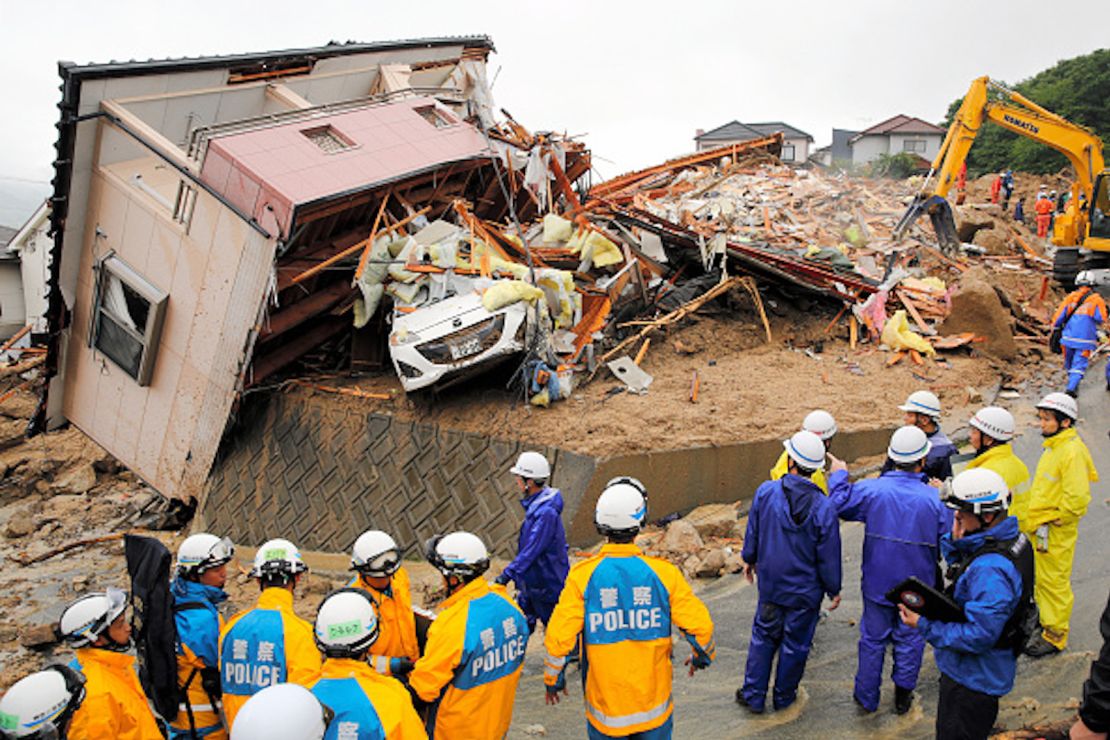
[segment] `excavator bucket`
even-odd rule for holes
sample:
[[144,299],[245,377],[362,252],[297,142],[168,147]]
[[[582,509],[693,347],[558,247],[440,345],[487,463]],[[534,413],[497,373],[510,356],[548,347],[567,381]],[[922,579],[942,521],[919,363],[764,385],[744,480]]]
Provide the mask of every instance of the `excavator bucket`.
[[955,252],[960,245],[952,209],[947,199],[937,195],[927,196],[919,193],[914,199],[895,227],[893,234],[896,240],[901,239],[905,231],[923,214],[928,213],[939,244],[943,252]]

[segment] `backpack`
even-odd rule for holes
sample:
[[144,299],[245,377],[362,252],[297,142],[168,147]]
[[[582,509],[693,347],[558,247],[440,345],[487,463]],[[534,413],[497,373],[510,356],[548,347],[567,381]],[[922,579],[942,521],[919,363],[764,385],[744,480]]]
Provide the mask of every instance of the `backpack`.
[[138,657],[138,672],[142,689],[160,715],[168,721],[177,717],[180,705],[185,704],[191,727],[195,728],[187,694],[188,689],[194,680],[200,680],[214,707],[219,695],[219,668],[193,669],[183,687],[178,684],[177,648],[178,642],[175,615],[182,611],[205,608],[203,604],[194,602],[176,603],[170,587],[171,552],[157,539],[127,534],[125,538],[125,555],[130,578],[133,631]]
[[984,545],[963,561],[949,568],[946,575],[950,583],[944,591],[950,596],[954,595],[956,583],[976,559],[986,554],[999,554],[1007,558],[1019,572],[1022,582],[1022,591],[1016,608],[1005,624],[999,639],[994,646],[995,649],[1010,648],[1015,656],[1020,655],[1033,638],[1041,632],[1039,610],[1034,600],[1034,557],[1032,544],[1023,532],[1011,540],[987,539]]
[[1082,305],[1094,294],[1094,290],[1090,290],[1069,310],[1060,322],[1053,327],[1049,339],[1049,346],[1052,353],[1057,354],[1062,351],[1062,333],[1067,324]]

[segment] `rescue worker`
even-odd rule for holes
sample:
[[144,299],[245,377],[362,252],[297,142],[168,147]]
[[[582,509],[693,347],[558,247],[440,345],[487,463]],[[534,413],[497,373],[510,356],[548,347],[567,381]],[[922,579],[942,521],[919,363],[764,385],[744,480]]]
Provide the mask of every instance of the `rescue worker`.
[[998,204],[1003,185],[1003,172],[998,172],[992,181],[990,187],[990,202],[993,204]]
[[946,504],[956,510],[952,532],[944,537],[941,547],[950,566],[948,594],[962,607],[966,622],[944,622],[927,619],[899,604],[900,617],[906,626],[917,631],[933,646],[937,668],[941,672],[935,736],[947,740],[987,740],[998,713],[999,698],[1012,690],[1016,669],[1016,658],[1026,634],[1019,628],[1031,588],[1030,542],[1019,532],[1016,518],[1007,514],[1008,489],[1000,475],[986,468],[964,471],[952,481]]
[[429,631],[425,652],[410,675],[409,686],[419,700],[430,705],[426,723],[429,737],[442,739],[465,738],[476,740],[503,738],[510,727],[516,690],[520,678],[528,635],[528,624],[520,609],[508,596],[503,586],[489,583],[481,577],[489,568],[488,552],[482,541],[471,533],[459,531],[429,539],[425,549],[427,559],[443,575],[448,595]]
[[322,704],[312,693],[300,685],[288,683],[279,683],[262,689],[247,700],[239,712],[239,717],[231,731],[230,740],[318,740],[340,737],[333,723],[334,712],[327,706]]
[[1047,238],[1052,217],[1053,206],[1052,202],[1045,193],[1041,192],[1038,196],[1034,206],[1036,215],[1037,235],[1040,238]]
[[1040,613],[1043,634],[1025,650],[1033,658],[1061,652],[1067,646],[1068,628],[1074,599],[1070,579],[1080,518],[1086,513],[1090,499],[1090,484],[1098,480],[1098,474],[1088,449],[1074,427],[1078,419],[1078,405],[1073,397],[1061,393],[1049,393],[1037,405],[1044,450],[1038,462],[1029,494],[1028,512],[1021,528],[1035,544],[1036,584],[1035,597]]
[[1021,522],[1028,508],[1029,474],[1027,466],[1014,454],[1011,443],[1015,433],[1015,423],[1012,414],[1003,408],[992,406],[978,410],[970,419],[969,439],[976,456],[967,463],[967,469],[983,468],[992,470],[1002,476],[1010,492],[1009,513]]
[[788,473],[780,479],[767,481],[757,489],[749,514],[741,555],[749,584],[758,572],[759,599],[755,614],[742,687],[736,691],[736,701],[756,714],[764,711],[773,660],[778,653],[773,699],[774,708],[781,711],[795,702],[825,595],[830,598],[830,611],[839,605],[842,576],[839,528],[835,508],[811,479],[825,465],[826,450],[821,438],[809,431],[799,431],[783,443],[788,456]]
[[50,665],[46,669],[26,676],[10,687],[0,699],[0,740],[66,740],[73,716],[86,696],[84,676],[68,666],[62,665]]
[[315,677],[321,667],[321,660],[313,639],[311,625],[293,612],[294,591],[301,577],[308,569],[297,547],[283,538],[268,541],[257,549],[250,576],[258,580],[260,591],[256,606],[234,616],[223,629],[220,636],[220,663],[224,713],[228,727],[233,730],[237,714],[249,697],[270,685],[287,682],[304,686]]
[[502,586],[513,580],[517,589],[517,601],[525,615],[530,631],[534,631],[537,621],[547,624],[561,592],[569,570],[566,536],[561,516],[564,505],[561,491],[547,485],[551,470],[547,459],[539,452],[523,452],[511,469],[522,497],[520,502],[525,512],[518,539],[518,553],[494,581]]
[[1002,179],[1003,211],[1008,210],[1010,200],[1012,196],[1015,183],[1012,170],[1006,170],[1003,174]]
[[[928,454],[924,461],[923,474],[927,480],[945,481],[952,476],[951,456],[957,453],[957,449],[940,428],[941,407],[939,399],[932,392],[922,390],[911,393],[904,404],[898,407],[904,414],[903,425],[916,426],[924,432],[930,444]],[[881,471],[886,472],[894,468],[892,461],[888,456]]]
[[1019,197],[1014,209],[1013,216],[1013,220],[1024,225],[1025,223],[1025,201],[1024,197]]
[[320,605],[314,626],[316,644],[325,657],[319,678],[308,687],[319,700],[335,712],[334,722],[326,737],[359,740],[386,738],[393,740],[427,739],[426,732],[413,707],[409,693],[397,680],[380,675],[367,662],[368,650],[379,637],[379,620],[373,601],[368,593],[362,589],[346,588],[329,594]]
[[892,434],[887,452],[891,467],[877,478],[850,484],[837,485],[832,498],[841,519],[865,523],[861,584],[864,606],[861,620],[857,670],[853,698],[865,712],[877,711],[880,701],[883,667],[887,646],[892,644],[895,697],[894,707],[897,714],[905,714],[911,708],[925,645],[922,635],[902,625],[896,609],[886,598],[886,593],[910,576],[915,576],[929,585],[937,581],[941,537],[948,531],[950,518],[941,502],[936,489],[924,482],[922,472],[930,447],[924,431],[916,426],[903,426]]
[[963,205],[965,201],[966,197],[967,171],[967,164],[965,160],[962,164],[958,173],[956,182],[957,194],[956,205]]
[[130,621],[126,618],[127,596],[122,590],[110,588],[106,591],[89,594],[69,604],[61,614],[57,631],[67,644],[75,650],[76,656],[70,667],[82,674],[85,680],[85,697],[74,714],[69,730],[70,737],[86,740],[149,740],[162,737],[159,723],[152,711],[135,672],[135,658],[128,653],[132,645]]
[[[1053,329],[1060,329],[1060,344],[1064,353],[1064,367],[1068,375],[1066,392],[1074,397],[1078,395],[1078,387],[1088,367],[1091,355],[1098,346],[1100,328],[1108,317],[1107,305],[1101,295],[1088,285],[1084,284],[1084,275],[1076,279],[1079,287],[1064,298],[1053,317]],[[1107,385],[1110,389],[1110,363],[1108,363],[1106,373]]]
[[223,590],[227,579],[227,566],[234,554],[234,548],[230,540],[205,533],[188,536],[177,551],[176,576],[170,586],[174,599],[174,616],[177,635],[177,655],[178,687],[184,702],[180,705],[177,717],[171,721],[170,734],[172,738],[207,738],[211,740],[226,740],[227,736],[219,714],[220,681],[219,662],[219,634],[224,622],[218,608],[229,598]]
[[387,676],[402,676],[410,672],[420,656],[420,651],[408,573],[401,563],[401,552],[390,534],[377,530],[370,530],[360,535],[352,548],[351,569],[358,573],[347,586],[365,590],[374,602],[380,633],[370,646],[368,659],[376,671]]
[[[831,441],[836,434],[838,430],[834,417],[828,412],[823,410],[814,410],[805,417],[801,430],[810,432],[818,436],[828,451],[831,446]],[[773,481],[781,478],[788,473],[789,457],[785,449],[770,472],[770,479]],[[810,480],[821,489],[824,494],[828,494],[829,488],[824,469],[813,470]]]
[[692,647],[688,673],[708,667],[715,656],[713,624],[705,605],[696,597],[678,568],[666,561],[644,555],[634,542],[645,521],[647,500],[643,485],[633,478],[621,477],[610,482],[599,496],[595,511],[595,527],[607,540],[597,555],[574,565],[546,631],[545,687],[547,704],[557,704],[566,689],[565,672],[568,658],[582,637],[582,672],[588,736],[591,740],[619,737],[646,740],[670,739],[673,725],[672,666],[672,627],[677,627]]

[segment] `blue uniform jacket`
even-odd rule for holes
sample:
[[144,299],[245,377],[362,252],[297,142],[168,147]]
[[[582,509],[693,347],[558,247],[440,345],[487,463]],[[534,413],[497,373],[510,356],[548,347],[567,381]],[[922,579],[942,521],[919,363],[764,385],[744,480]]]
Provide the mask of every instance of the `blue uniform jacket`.
[[228,596],[222,589],[178,578],[170,585],[176,605],[197,604],[202,608],[192,608],[175,612],[175,618],[178,640],[177,651],[179,655],[184,655],[183,646],[186,646],[210,668],[218,668],[219,654],[219,632],[220,628],[218,606],[227,600]]
[[561,515],[564,505],[561,493],[558,489],[546,487],[539,492],[520,501],[526,513],[518,539],[518,554],[504,570],[504,575],[514,581],[518,589],[530,599],[547,602],[557,602],[569,570],[566,537]]
[[843,471],[836,473],[830,481],[830,499],[842,519],[864,522],[865,530],[862,564],[862,590],[864,598],[886,606],[892,606],[884,597],[887,592],[908,577],[915,576],[930,585],[937,581],[941,537],[947,533],[949,516],[939,498],[937,490],[923,482],[919,474],[905,471],[893,470],[881,474],[879,478],[849,484]]
[[759,600],[787,607],[819,608],[823,595],[835,596],[840,593],[842,576],[840,532],[835,509],[818,486],[807,479],[791,473],[776,481],[767,481],[758,488],[750,511],[741,556],[746,563],[757,565]]
[[[938,426],[937,431],[927,437],[932,446],[926,456],[923,474],[925,482],[930,479],[945,480],[954,476],[950,457],[958,452],[957,448]],[[893,461],[888,458],[883,464],[882,473],[886,473],[894,470]]]
[[[1022,588],[1021,576],[1015,565],[1002,554],[991,553],[977,558],[956,582],[954,598],[963,608],[968,620],[963,623],[936,622],[922,617],[918,626],[934,649],[937,666],[942,673],[969,689],[995,696],[1003,696],[1012,689],[1016,670],[1016,658],[1009,648],[994,648],[1006,623],[1019,604]],[[990,530],[978,532],[956,541],[947,534],[941,544],[947,561],[954,564],[981,547],[989,536],[1001,540],[1014,539],[1019,533],[1017,518],[1010,516]]]

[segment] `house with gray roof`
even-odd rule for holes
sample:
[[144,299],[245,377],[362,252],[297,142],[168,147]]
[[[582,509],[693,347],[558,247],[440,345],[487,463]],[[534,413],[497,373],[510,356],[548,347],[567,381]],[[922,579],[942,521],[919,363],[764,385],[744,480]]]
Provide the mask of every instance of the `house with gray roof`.
[[735,120],[708,131],[699,129],[694,138],[697,151],[704,151],[720,147],[767,137],[781,132],[784,137],[781,159],[785,162],[804,163],[808,160],[810,146],[814,140],[809,134],[781,121],[774,122],[744,123]]

